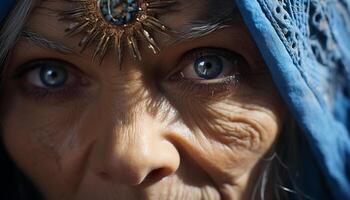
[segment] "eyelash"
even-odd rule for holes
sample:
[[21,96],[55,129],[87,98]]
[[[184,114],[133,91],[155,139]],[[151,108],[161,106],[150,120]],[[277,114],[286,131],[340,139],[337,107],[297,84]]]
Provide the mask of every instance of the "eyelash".
[[[218,79],[212,82],[200,81],[196,80],[188,79],[181,77],[179,73],[184,68],[176,68],[175,72],[172,72],[168,78],[171,82],[175,83],[175,87],[179,89],[183,94],[187,94],[191,95],[195,93],[198,94],[203,94],[206,96],[212,96],[220,94],[226,95],[232,95],[232,91],[234,91],[242,80],[242,78],[245,74],[241,68],[246,66],[241,66],[233,71],[236,72],[230,76],[224,78]],[[184,55],[180,63],[184,61],[191,61],[195,60],[204,55],[218,55],[223,57],[231,61],[232,63],[238,61],[238,65],[245,61],[241,56],[229,50],[221,48],[204,47],[192,50]]]
[[[234,69],[235,74],[210,82],[187,79],[180,76],[174,75],[183,69],[180,63],[194,61],[204,55],[216,55],[221,56],[233,63],[237,61],[238,65],[242,62],[243,59],[235,53],[225,49],[217,48],[198,48],[200,49],[195,49],[185,54],[178,65],[176,72],[171,74],[168,78],[182,94],[199,94],[212,96],[225,93],[232,94],[232,88],[234,91],[240,82],[242,74],[240,69]],[[36,99],[50,99],[59,100],[64,99],[64,100],[73,98],[81,95],[83,83],[81,77],[72,71],[69,66],[63,66],[64,69],[78,78],[73,84],[57,89],[46,88],[38,87],[28,83],[24,77],[37,68],[42,67],[32,64],[36,61],[32,61],[28,64],[21,65],[15,72],[14,79],[19,80],[20,89],[23,91],[24,95],[32,97]],[[58,61],[66,64],[64,65],[71,65],[62,61]],[[53,59],[43,59],[46,60],[55,60]]]
[[178,81],[176,84],[176,86],[181,92],[180,98],[187,97],[193,97],[193,94],[198,94],[201,96],[220,97],[224,96],[225,97],[228,95],[232,95],[234,90],[238,88],[237,87],[239,83],[239,78],[233,77],[228,77],[226,78],[219,81],[221,82],[206,84],[200,83],[196,81],[183,79]]
[[[28,75],[31,72],[36,69],[40,69],[40,66],[35,66],[34,62],[41,61],[40,60],[31,61],[26,64],[24,64],[17,68],[14,74],[13,79],[19,81],[19,88],[21,89],[25,96],[33,97],[35,99],[39,100],[46,99],[50,99],[59,101],[63,99],[70,99],[82,95],[81,93],[82,91],[80,87],[82,86],[86,86],[88,82],[82,81],[81,76],[77,75],[73,70],[68,67],[61,67],[64,69],[72,76],[76,77],[78,81],[76,81],[72,84],[68,86],[64,86],[61,88],[57,89],[43,88],[35,86],[32,84],[28,83],[24,76]],[[47,60],[55,61],[55,59],[42,59]],[[58,62],[65,63],[64,61],[60,61]],[[68,63],[65,64],[69,65]]]

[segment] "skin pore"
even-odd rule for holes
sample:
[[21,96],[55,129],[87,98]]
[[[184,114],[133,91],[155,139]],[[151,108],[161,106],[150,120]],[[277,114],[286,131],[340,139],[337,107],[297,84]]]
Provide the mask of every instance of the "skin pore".
[[[174,38],[175,43],[161,35],[157,36],[163,51],[157,56],[145,49],[141,50],[143,62],[136,62],[126,53],[121,68],[117,67],[115,55],[110,51],[101,63],[91,61],[92,48],[80,54],[78,44],[82,36],[66,37],[64,31],[67,22],[59,21],[50,8],[64,9],[71,4],[61,1],[44,1],[32,14],[26,28],[50,40],[61,43],[74,51],[67,54],[35,44],[25,38],[20,38],[11,54],[8,65],[3,75],[2,122],[4,144],[11,157],[36,186],[46,199],[153,199],[248,199],[258,175],[260,160],[271,150],[285,119],[285,109],[266,67],[243,22],[238,20],[230,26],[191,40]],[[178,11],[165,14],[160,19],[175,31],[185,32],[191,22],[213,16],[202,12],[208,12],[207,6],[217,1],[205,0],[179,0]],[[53,67],[66,77],[58,87],[51,88],[43,83],[40,75],[47,66]],[[217,74],[208,77],[200,76],[195,67],[204,57],[221,66]],[[231,0],[226,0],[221,4],[225,7],[234,7]]]

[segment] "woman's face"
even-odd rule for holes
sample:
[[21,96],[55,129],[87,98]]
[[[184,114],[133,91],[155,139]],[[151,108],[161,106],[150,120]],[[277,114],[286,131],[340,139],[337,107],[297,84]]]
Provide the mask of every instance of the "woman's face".
[[[93,48],[81,53],[78,44],[83,35],[67,37],[64,32],[68,22],[60,21],[53,10],[70,8],[71,4],[64,1],[45,1],[33,12],[25,29],[36,33],[41,43],[22,37],[15,46],[4,74],[2,106],[2,116],[3,140],[10,155],[20,168],[33,182],[47,199],[192,199],[233,199],[246,198],[255,184],[260,170],[260,161],[266,153],[273,150],[273,144],[284,120],[284,107],[258,51],[231,0],[224,1],[206,0],[178,0],[177,11],[164,14],[159,19],[178,33],[170,38],[160,35],[156,35],[162,49],[160,54],[154,55],[141,48],[142,62],[135,62],[128,53],[124,53],[124,62],[119,66],[112,51],[108,52],[102,63],[92,61]],[[233,21],[229,26],[189,40],[178,37],[191,33],[190,28],[197,23],[191,23],[198,20],[204,23],[227,12],[232,13]],[[56,45],[70,47],[74,53],[63,54]]]

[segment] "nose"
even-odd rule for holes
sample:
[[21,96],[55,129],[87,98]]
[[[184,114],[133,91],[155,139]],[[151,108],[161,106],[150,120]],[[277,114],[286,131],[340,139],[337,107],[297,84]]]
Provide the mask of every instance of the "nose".
[[164,135],[165,131],[160,128],[159,123],[151,116],[140,114],[129,122],[116,125],[105,138],[98,142],[98,151],[95,151],[95,157],[98,157],[97,161],[100,166],[98,170],[98,176],[107,181],[116,182],[120,184],[132,186],[143,185],[156,182],[174,173],[180,165],[180,157],[176,148]]

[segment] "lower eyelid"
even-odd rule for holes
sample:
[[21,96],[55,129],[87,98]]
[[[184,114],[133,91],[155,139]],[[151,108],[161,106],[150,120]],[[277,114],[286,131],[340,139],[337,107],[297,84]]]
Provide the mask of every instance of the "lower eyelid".
[[72,86],[63,88],[55,89],[50,89],[42,88],[34,86],[29,86],[21,85],[20,87],[21,91],[26,98],[30,98],[36,100],[42,101],[43,100],[58,102],[65,102],[83,96],[83,94],[84,88],[80,88],[80,86]]
[[202,80],[199,82],[197,83],[204,84],[225,84],[234,83],[238,83],[239,79],[239,74],[234,74],[236,75],[224,76],[223,76],[213,80]]
[[224,97],[225,96],[234,94],[235,91],[238,90],[239,84],[240,84],[239,77],[234,77],[230,76],[222,79],[220,81],[212,82],[212,83],[200,81],[196,81],[189,79],[181,79],[181,78],[175,81],[170,81],[170,87],[175,89],[175,93],[180,93],[178,94],[174,95],[180,97],[178,98],[183,98],[184,95],[189,98],[193,98],[193,97],[198,95],[208,97],[213,97],[217,95]]
[[[35,100],[40,100],[40,101],[44,99],[51,101],[57,101],[62,102],[71,100],[75,98],[78,98],[84,95],[84,91],[89,89],[90,84],[91,83],[84,79],[84,80],[77,77],[75,79],[77,80],[71,80],[74,78],[70,77],[68,81],[68,84],[62,87],[54,89],[52,88],[43,87],[28,83],[28,81],[24,79],[20,80],[18,80],[18,86],[20,90],[25,97],[34,99]],[[72,76],[74,75],[69,75]]]

